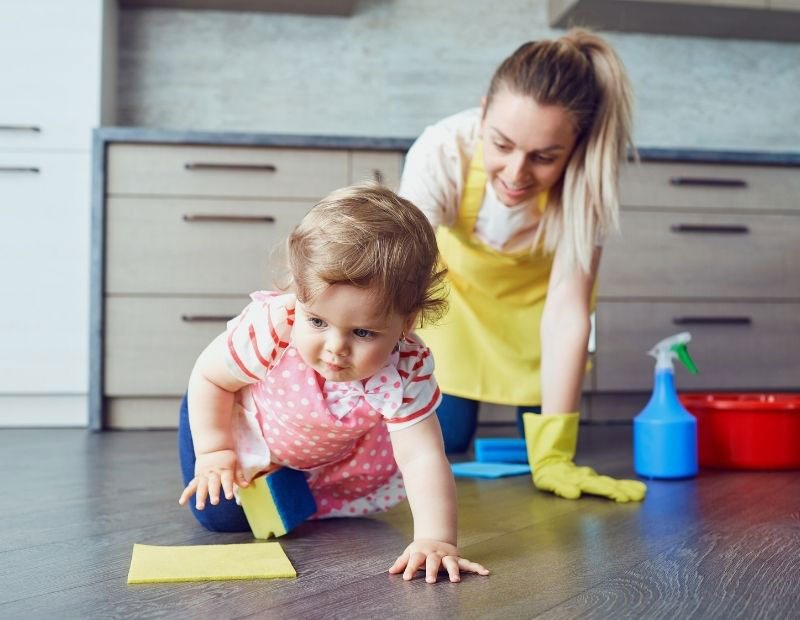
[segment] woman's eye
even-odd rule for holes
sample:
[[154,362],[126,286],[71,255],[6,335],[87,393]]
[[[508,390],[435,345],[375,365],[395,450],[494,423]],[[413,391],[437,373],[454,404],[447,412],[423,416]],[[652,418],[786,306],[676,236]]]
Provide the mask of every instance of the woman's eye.
[[535,156],[534,159],[535,162],[545,164],[549,164],[554,163],[555,159],[547,157],[539,156]]
[[368,338],[374,335],[374,333],[370,331],[365,329],[358,328],[353,330],[353,332],[357,337],[362,338]]
[[511,147],[507,145],[499,143],[495,143],[495,146],[499,151],[504,152],[509,152],[511,149]]
[[316,317],[309,317],[309,322],[312,326],[316,328],[320,328],[325,327],[326,324],[323,320]]

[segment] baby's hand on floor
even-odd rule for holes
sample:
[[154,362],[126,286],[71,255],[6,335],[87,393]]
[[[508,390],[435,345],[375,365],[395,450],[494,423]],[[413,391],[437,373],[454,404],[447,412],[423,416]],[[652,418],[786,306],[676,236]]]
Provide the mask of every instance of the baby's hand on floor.
[[217,505],[219,501],[220,488],[221,486],[227,499],[232,499],[234,482],[239,486],[244,487],[248,485],[243,473],[239,467],[235,452],[231,450],[221,450],[197,455],[195,466],[195,476],[184,489],[179,499],[179,504],[184,505],[192,495],[196,494],[196,509],[203,510],[208,496],[212,505]]
[[420,539],[412,542],[397,559],[389,570],[391,574],[403,573],[403,580],[411,580],[417,571],[423,569],[426,573],[426,582],[431,583],[436,582],[440,567],[448,572],[451,583],[460,581],[460,571],[473,572],[482,575],[488,575],[489,571],[480,564],[468,560],[459,556],[458,548],[447,543],[430,539]]

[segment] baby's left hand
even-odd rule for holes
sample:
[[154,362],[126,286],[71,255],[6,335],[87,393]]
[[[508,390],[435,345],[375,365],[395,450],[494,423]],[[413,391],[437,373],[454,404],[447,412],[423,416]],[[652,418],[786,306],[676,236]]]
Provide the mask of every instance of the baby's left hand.
[[426,573],[426,582],[431,583],[436,582],[440,567],[447,571],[451,582],[460,582],[460,570],[476,573],[482,575],[488,575],[489,571],[480,564],[468,560],[459,556],[458,548],[448,543],[430,539],[420,539],[412,542],[397,559],[389,570],[391,574],[403,573],[403,580],[409,580],[413,578],[417,570],[424,569]]

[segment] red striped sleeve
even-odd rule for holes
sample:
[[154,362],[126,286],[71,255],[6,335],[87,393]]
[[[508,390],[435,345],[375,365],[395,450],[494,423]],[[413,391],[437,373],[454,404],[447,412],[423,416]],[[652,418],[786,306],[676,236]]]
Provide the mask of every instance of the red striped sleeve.
[[387,424],[398,424],[407,422],[413,420],[422,416],[429,412],[436,404],[438,402],[440,395],[440,391],[438,385],[433,396],[426,406],[416,412],[400,418],[391,418],[386,420]]

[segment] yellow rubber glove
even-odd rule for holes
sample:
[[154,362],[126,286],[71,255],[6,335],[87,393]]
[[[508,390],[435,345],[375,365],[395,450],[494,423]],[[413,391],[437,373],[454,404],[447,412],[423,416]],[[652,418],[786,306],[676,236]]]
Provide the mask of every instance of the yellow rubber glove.
[[577,499],[584,493],[604,496],[621,503],[632,501],[642,501],[646,492],[646,485],[636,480],[619,480],[603,475],[599,475],[590,467],[578,467],[573,462],[577,441],[578,423],[579,415],[575,413],[556,415],[547,415],[524,413],[523,418],[528,458],[531,466],[534,485],[540,490],[549,491],[566,499]]

